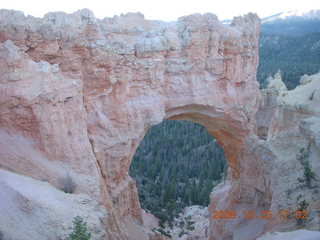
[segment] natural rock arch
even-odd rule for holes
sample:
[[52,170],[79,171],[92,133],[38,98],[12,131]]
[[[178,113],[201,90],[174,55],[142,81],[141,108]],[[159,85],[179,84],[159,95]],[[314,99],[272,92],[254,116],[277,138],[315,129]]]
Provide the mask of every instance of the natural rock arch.
[[[134,182],[127,174],[132,157],[147,129],[165,119],[182,119],[197,122],[205,126],[224,149],[231,171],[228,184],[211,196],[211,208],[227,209],[237,202],[245,202],[268,208],[270,204],[270,182],[267,164],[273,156],[264,148],[256,134],[255,115],[258,109],[259,93],[256,72],[258,61],[258,39],[260,21],[254,13],[234,19],[231,26],[222,25],[214,14],[185,16],[172,23],[145,20],[141,14],[132,14],[100,20],[95,18],[89,10],[83,10],[70,15],[62,13],[49,13],[42,19],[27,17],[13,11],[1,11],[4,21],[0,23],[1,59],[3,66],[0,79],[2,85],[0,127],[11,136],[19,134],[33,142],[33,154],[39,158],[31,171],[26,166],[31,162],[27,160],[13,167],[16,172],[41,180],[43,171],[50,179],[50,183],[56,185],[61,172],[58,165],[55,169],[46,167],[46,162],[61,163],[68,167],[79,186],[78,192],[84,192],[103,203],[108,212],[108,239],[145,239],[137,221],[141,223],[141,211]],[[232,236],[233,225],[223,225],[223,221],[211,222],[210,235]],[[5,159],[1,162],[10,165]],[[2,150],[10,152],[10,148]]]

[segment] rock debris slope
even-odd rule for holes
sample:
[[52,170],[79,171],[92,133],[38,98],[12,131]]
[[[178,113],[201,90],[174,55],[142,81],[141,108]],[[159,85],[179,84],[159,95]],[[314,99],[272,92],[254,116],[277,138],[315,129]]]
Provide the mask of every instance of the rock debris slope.
[[[214,14],[182,16],[176,22],[146,21],[142,14],[128,14],[100,20],[95,18],[90,11],[85,9],[72,14],[59,13],[48,13],[42,18],[26,17],[20,12],[0,10],[0,165],[2,169],[40,181],[46,181],[57,188],[61,188],[61,180],[69,175],[76,184],[75,193],[87,194],[94,201],[98,201],[104,208],[106,239],[137,240],[152,238],[152,233],[147,233],[143,225],[135,183],[127,174],[134,153],[148,128],[164,119],[182,119],[201,123],[214,136],[225,151],[230,169],[227,183],[212,191],[210,209],[275,209],[279,183],[286,185],[286,179],[278,175],[277,161],[282,150],[275,143],[283,131],[290,129],[297,131],[299,122],[305,117],[320,113],[315,111],[306,115],[291,107],[290,92],[272,118],[272,125],[260,127],[255,117],[259,107],[259,93],[256,71],[258,60],[258,40],[260,21],[254,13],[235,18],[230,26],[222,25]],[[246,222],[239,220],[227,223],[224,219],[209,222],[208,239],[228,239],[246,227]],[[49,206],[47,210],[60,230],[68,223],[57,215],[51,214],[57,206]],[[248,233],[250,237],[258,236],[273,227],[262,222],[254,233]],[[289,110],[295,116],[290,124],[282,122]],[[39,227],[37,234],[45,239],[47,233]],[[1,229],[9,237],[15,234],[9,228]],[[264,138],[259,138],[258,129],[264,129]],[[319,103],[319,95],[315,94],[314,103]],[[32,221],[33,227],[37,228],[40,222]],[[25,232],[29,231],[27,226],[19,226]],[[297,133],[302,143],[306,141]],[[307,130],[304,136],[311,136]],[[317,132],[311,131],[316,137]],[[5,178],[4,172],[0,178]]]

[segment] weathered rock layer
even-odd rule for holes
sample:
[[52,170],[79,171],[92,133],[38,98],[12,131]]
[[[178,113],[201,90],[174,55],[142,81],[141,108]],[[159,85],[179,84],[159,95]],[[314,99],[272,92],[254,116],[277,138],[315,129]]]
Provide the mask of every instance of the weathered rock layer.
[[[274,188],[277,184],[271,173],[275,165],[276,156],[259,136],[255,117],[259,103],[259,91],[256,79],[256,69],[258,62],[258,39],[260,21],[254,13],[234,19],[231,26],[225,26],[212,14],[186,16],[173,23],[145,20],[142,14],[132,14],[100,20],[95,18],[89,10],[83,10],[70,15],[63,13],[49,13],[41,19],[25,16],[18,12],[2,10],[0,16],[0,167],[39,180],[44,180],[57,187],[61,187],[61,179],[69,174],[76,183],[76,193],[85,193],[105,206],[108,215],[106,227],[107,239],[148,239],[143,227],[141,213],[135,183],[128,175],[129,166],[135,151],[148,128],[166,119],[183,119],[200,123],[214,136],[225,151],[230,169],[228,183],[212,192],[210,210],[218,208],[222,210],[241,209],[269,209],[273,204]],[[234,235],[241,220],[226,224],[224,220],[210,221],[209,239],[227,238]],[[281,126],[275,122],[275,126],[264,128],[264,135],[268,131],[275,135]],[[250,237],[259,235],[266,230],[263,222]]]

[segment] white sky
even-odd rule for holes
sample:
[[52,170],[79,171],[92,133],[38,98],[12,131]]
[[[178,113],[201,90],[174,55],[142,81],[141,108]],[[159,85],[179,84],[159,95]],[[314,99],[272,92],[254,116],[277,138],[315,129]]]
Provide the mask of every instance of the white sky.
[[155,0],[106,0],[31,0],[2,0],[0,3],[0,8],[19,10],[23,11],[27,15],[32,15],[36,17],[42,17],[46,12],[61,11],[71,13],[84,8],[88,8],[92,10],[97,18],[112,17],[121,13],[134,12],[140,12],[144,14],[146,19],[157,19],[167,21],[175,20],[181,16],[193,13],[202,13],[211,12],[217,15],[220,20],[227,19],[232,19],[232,17],[245,14],[249,12],[255,12],[261,17],[269,16],[279,12],[291,10],[303,10],[320,9],[320,0],[237,0]]

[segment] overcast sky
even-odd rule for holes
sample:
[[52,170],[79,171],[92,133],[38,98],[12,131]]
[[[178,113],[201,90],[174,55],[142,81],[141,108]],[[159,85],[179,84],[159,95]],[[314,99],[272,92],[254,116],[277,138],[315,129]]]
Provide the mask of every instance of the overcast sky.
[[255,12],[261,17],[269,16],[283,11],[294,10],[301,10],[320,9],[320,0],[262,0],[200,0],[138,0],[72,0],[41,0],[2,0],[0,3],[0,8],[19,10],[23,11],[27,15],[32,15],[38,17],[42,17],[45,13],[55,11],[63,11],[69,13],[75,12],[80,9],[87,8],[91,9],[96,17],[100,18],[109,17],[123,13],[132,12],[140,12],[144,14],[146,19],[157,19],[167,21],[175,20],[181,16],[193,13],[202,13],[211,12],[217,15],[220,20],[226,19],[230,19],[234,16],[242,15],[251,12]]

